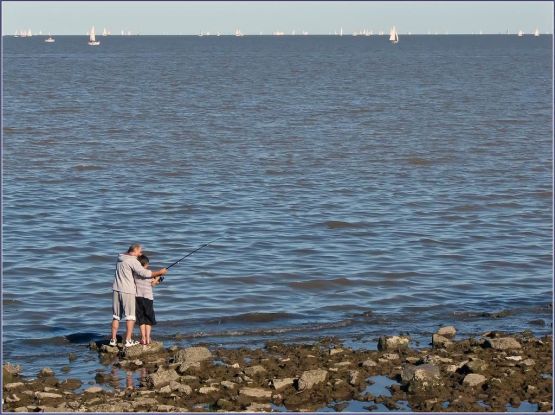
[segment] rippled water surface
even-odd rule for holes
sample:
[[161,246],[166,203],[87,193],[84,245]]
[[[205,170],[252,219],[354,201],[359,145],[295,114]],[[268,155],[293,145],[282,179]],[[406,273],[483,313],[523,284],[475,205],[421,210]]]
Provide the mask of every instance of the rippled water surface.
[[[393,46],[383,37],[113,37],[102,38],[100,48],[87,47],[86,37],[58,37],[55,44],[45,44],[42,38],[4,38],[3,201],[3,358],[23,364],[29,372],[46,365],[57,368],[67,363],[67,351],[82,351],[89,340],[107,336],[111,317],[111,287],[116,256],[136,240],[142,242],[155,267],[167,265],[206,241],[224,237],[173,268],[154,294],[158,323],[152,334],[170,343],[256,344],[267,339],[308,339],[328,334],[370,343],[378,335],[408,332],[424,340],[439,324],[454,323],[462,334],[474,334],[491,329],[551,332],[552,264],[552,39],[509,36],[411,36]],[[97,357],[86,355],[74,371],[87,369]]]

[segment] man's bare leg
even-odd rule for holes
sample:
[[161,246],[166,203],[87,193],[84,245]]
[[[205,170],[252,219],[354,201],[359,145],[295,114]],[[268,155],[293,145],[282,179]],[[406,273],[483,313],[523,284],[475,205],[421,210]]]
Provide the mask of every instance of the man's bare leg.
[[145,325],[146,327],[146,340],[147,344],[150,344],[151,340],[151,332],[152,326],[150,325]]
[[146,345],[147,339],[146,324],[141,324],[140,326],[141,338],[142,341],[144,345],[145,343]]
[[133,332],[133,330],[135,322],[134,320],[127,320],[126,323],[126,340],[131,340]]
[[113,319],[111,329],[111,339],[116,339],[117,333],[119,326],[119,320],[115,319]]

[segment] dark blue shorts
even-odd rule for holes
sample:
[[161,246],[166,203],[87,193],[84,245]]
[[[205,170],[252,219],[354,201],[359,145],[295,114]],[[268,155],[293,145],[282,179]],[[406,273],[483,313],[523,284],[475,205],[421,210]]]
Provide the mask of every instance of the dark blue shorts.
[[136,297],[136,311],[135,309],[136,317],[136,324],[141,325],[145,324],[150,325],[157,325],[156,321],[153,306],[153,300],[148,299],[143,297]]

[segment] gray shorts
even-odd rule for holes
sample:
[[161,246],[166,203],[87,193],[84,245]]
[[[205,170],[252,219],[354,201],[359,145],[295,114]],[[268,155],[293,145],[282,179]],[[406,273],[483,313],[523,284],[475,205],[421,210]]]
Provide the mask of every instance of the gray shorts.
[[113,319],[118,320],[124,319],[125,320],[136,320],[135,313],[136,303],[135,294],[124,293],[117,291],[113,291]]

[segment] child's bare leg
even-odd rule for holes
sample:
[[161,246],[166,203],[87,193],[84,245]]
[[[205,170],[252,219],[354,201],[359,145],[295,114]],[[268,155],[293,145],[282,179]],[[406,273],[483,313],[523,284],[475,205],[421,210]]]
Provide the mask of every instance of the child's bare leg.
[[127,320],[126,323],[126,340],[131,340],[134,326],[135,322],[134,320]]
[[151,332],[152,326],[150,325],[145,325],[146,327],[146,338],[147,344],[150,344],[151,340]]
[[142,324],[140,325],[141,339],[144,344],[146,344],[147,340],[148,336],[147,338],[146,325],[144,324]]
[[112,320],[111,331],[111,339],[116,339],[117,333],[119,326],[119,320],[115,319]]

